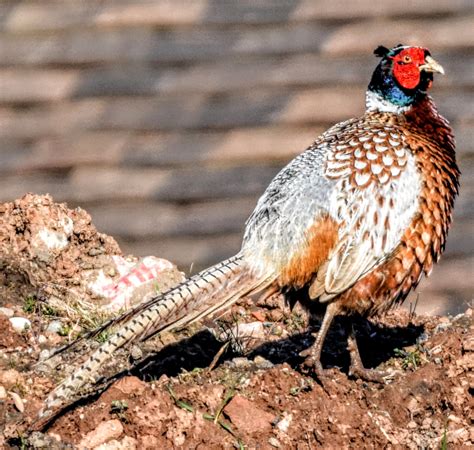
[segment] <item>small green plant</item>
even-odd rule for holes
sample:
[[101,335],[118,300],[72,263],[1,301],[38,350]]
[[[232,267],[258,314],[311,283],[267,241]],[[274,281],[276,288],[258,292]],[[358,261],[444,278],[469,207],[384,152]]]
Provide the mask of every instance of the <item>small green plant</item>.
[[313,385],[313,381],[311,379],[305,380],[307,379],[301,379],[300,381],[300,385],[298,386],[294,386],[290,388],[290,395],[295,396],[296,396],[303,392],[308,392],[312,390]]
[[48,304],[44,301],[39,300],[35,295],[30,295],[25,298],[23,305],[23,312],[28,313],[34,314],[35,313],[39,313],[45,316],[54,317],[58,317],[58,311],[53,307]]
[[23,311],[26,313],[32,313],[36,312],[37,304],[37,300],[35,296],[30,295],[25,298],[23,306]]
[[396,356],[402,358],[402,368],[405,370],[409,369],[416,370],[421,365],[422,359],[421,353],[421,349],[417,346],[414,350],[408,351],[401,349],[395,349],[394,352]]
[[128,410],[128,405],[126,401],[124,400],[114,400],[111,402],[110,413],[110,414],[114,414],[121,422],[128,423],[128,419],[126,415],[126,411]]
[[440,450],[446,450],[448,449],[447,432],[447,428],[445,427],[442,438],[440,444]]
[[99,333],[95,338],[97,342],[102,343],[100,344],[107,342],[111,334],[110,331],[106,329]]
[[177,398],[177,397],[170,384],[167,384],[167,389],[176,406],[180,407],[180,408],[192,413],[194,410],[192,406],[185,402]]
[[12,391],[20,395],[21,396],[25,396],[27,392],[27,391],[24,385],[19,381],[18,381],[12,386],[11,391]]
[[153,285],[153,290],[155,294],[159,294],[161,291],[159,284],[157,281],[154,281],[152,287]]
[[23,450],[27,450],[29,447],[28,439],[23,435],[21,435],[19,436],[20,444],[20,449]]
[[203,368],[196,367],[190,371],[183,369],[181,373],[179,373],[178,377],[181,382],[185,382],[193,379],[198,377],[204,372]]
[[306,322],[304,317],[300,314],[296,312],[292,312],[290,315],[285,318],[284,322],[286,325],[289,332],[292,333],[298,332],[305,328],[305,326]]
[[59,331],[58,332],[59,335],[64,337],[70,335],[72,331],[72,326],[68,325],[63,325]]

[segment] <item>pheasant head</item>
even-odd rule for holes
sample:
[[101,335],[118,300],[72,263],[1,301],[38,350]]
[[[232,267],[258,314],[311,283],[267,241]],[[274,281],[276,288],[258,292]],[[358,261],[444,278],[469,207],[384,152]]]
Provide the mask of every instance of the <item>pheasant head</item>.
[[392,112],[399,113],[404,112],[412,106],[426,97],[427,93],[433,82],[433,72],[444,74],[444,68],[434,59],[426,48],[410,46],[405,46],[400,44],[392,49],[380,46],[373,52],[381,59],[374,72],[367,93],[367,107],[369,111]]

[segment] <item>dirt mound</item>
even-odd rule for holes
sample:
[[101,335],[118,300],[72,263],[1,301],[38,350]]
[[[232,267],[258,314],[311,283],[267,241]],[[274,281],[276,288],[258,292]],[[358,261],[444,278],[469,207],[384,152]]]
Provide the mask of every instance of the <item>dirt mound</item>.
[[97,231],[91,222],[91,218],[87,212],[80,208],[69,210],[65,204],[54,203],[51,197],[28,194],[18,200],[0,205],[0,243],[1,267],[6,276],[22,275],[27,283],[35,289],[54,279],[62,279],[67,284],[77,284],[77,279],[82,270],[100,267],[101,261],[98,255],[121,255],[120,248],[113,238]]
[[66,305],[77,305],[76,312],[80,309],[90,309],[95,305],[105,305],[110,311],[127,307],[158,290],[165,290],[183,279],[183,275],[168,261],[154,257],[140,258],[123,255],[116,241],[111,237],[98,231],[92,223],[90,215],[81,208],[69,209],[66,204],[54,203],[50,196],[27,194],[22,199],[0,205],[0,295],[4,304],[19,297],[33,297],[46,303],[55,310],[64,308],[78,320],[85,319]]

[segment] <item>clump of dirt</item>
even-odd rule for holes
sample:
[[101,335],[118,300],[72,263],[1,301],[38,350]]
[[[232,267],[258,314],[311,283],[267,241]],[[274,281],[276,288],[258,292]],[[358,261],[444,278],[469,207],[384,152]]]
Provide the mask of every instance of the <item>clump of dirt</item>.
[[26,193],[21,199],[0,205],[0,265],[2,272],[8,276],[20,277],[33,288],[39,288],[53,279],[62,279],[64,283],[77,284],[77,278],[82,270],[100,267],[101,261],[97,256],[102,255],[122,255],[120,249],[114,238],[98,232],[91,222],[91,217],[85,210],[78,208],[71,210],[64,204],[54,203],[49,195],[40,196]]
[[[393,377],[383,385],[354,379],[348,375],[349,356],[346,347],[347,318],[337,319],[331,327],[321,361],[327,370],[326,377],[319,378],[305,367],[299,353],[313,342],[304,313],[297,308],[290,312],[279,297],[263,301],[244,299],[217,323],[165,335],[119,351],[105,369],[95,391],[67,409],[39,431],[30,432],[47,393],[63,378],[65,372],[86,357],[90,349],[100,345],[97,341],[86,342],[76,353],[61,355],[58,366],[36,365],[42,355],[68,341],[68,334],[49,328],[51,318],[35,309],[25,308],[24,298],[9,296],[7,308],[0,309],[0,442],[1,448],[99,448],[103,449],[166,448],[310,448],[329,447],[440,448],[474,445],[472,398],[474,391],[474,329],[472,308],[457,317],[427,317],[396,310],[377,320],[350,319],[356,330],[362,357],[366,366],[392,371]],[[54,276],[51,266],[62,267],[55,257],[49,259],[18,243],[20,238],[11,232],[8,240],[0,239],[1,249],[10,249],[11,267],[24,275],[23,283],[37,287]],[[115,245],[95,232],[81,248],[74,221],[68,241],[78,245],[66,259],[74,264],[95,264],[94,256],[87,249],[102,248],[112,256],[117,256]],[[34,245],[33,231],[26,217],[35,217],[34,213],[23,213],[18,221],[27,245]],[[32,324],[24,331],[14,331],[6,314],[21,314]],[[64,221],[64,214],[71,219],[70,210],[59,208],[55,219]],[[49,277],[32,273],[32,263],[45,270]],[[12,226],[15,207],[10,206],[5,221]],[[70,283],[84,274],[79,270],[71,272]],[[315,319],[309,329],[320,326]],[[21,285],[10,291],[21,293]],[[36,205],[35,195],[28,199]]]
[[27,345],[27,341],[24,335],[17,333],[13,328],[10,322],[6,316],[0,313],[0,330],[3,330],[0,334],[0,349],[13,349],[17,347],[23,347]]

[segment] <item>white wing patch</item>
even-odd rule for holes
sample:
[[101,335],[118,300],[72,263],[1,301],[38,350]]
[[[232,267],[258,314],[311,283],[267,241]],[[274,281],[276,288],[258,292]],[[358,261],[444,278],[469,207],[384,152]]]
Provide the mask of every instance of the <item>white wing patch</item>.
[[351,184],[347,178],[341,179],[335,192],[340,192],[330,199],[330,215],[344,226],[340,230],[340,241],[327,262],[319,271],[316,280],[310,290],[311,298],[318,298],[323,302],[331,299],[351,286],[392,254],[418,209],[418,201],[421,185],[419,176],[413,155],[404,155],[408,158],[405,168],[387,183],[381,184],[374,182],[362,189]]

